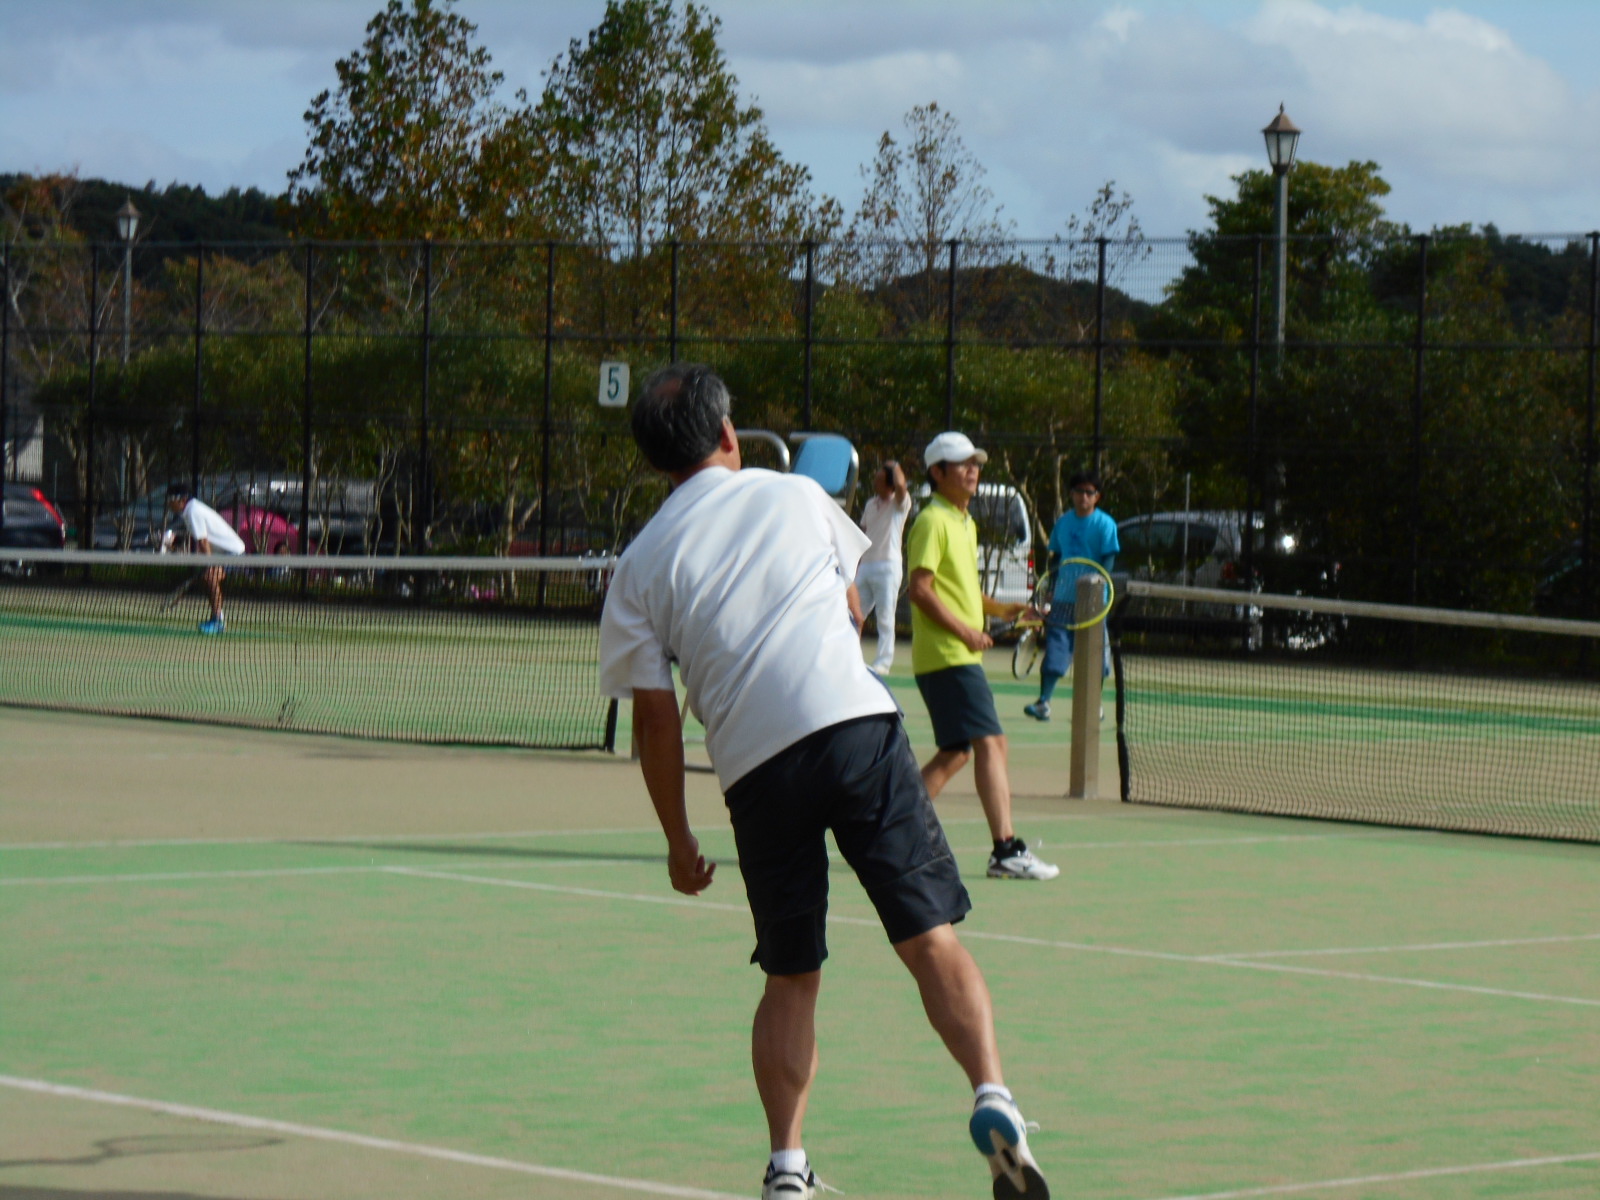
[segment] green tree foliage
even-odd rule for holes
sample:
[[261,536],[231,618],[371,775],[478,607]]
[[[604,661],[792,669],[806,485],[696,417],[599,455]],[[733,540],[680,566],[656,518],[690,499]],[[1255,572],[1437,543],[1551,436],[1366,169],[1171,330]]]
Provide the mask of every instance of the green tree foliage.
[[499,135],[507,116],[495,97],[503,76],[491,68],[489,51],[474,43],[476,26],[453,11],[453,0],[390,0],[368,24],[362,47],[337,63],[338,88],[316,95],[305,115],[310,141],[302,164],[289,173],[288,213],[297,232],[328,238],[363,239],[463,238],[500,235],[514,206],[505,176],[483,169],[484,146]]
[[540,102],[524,118],[529,141],[548,155],[547,207],[570,214],[570,231],[607,248],[620,247],[639,259],[655,243],[671,240],[794,239],[827,233],[831,208],[812,199],[808,169],[784,160],[768,136],[760,109],[741,102],[736,81],[717,43],[720,20],[691,0],[680,7],[671,0],[609,0],[600,24],[553,62]]

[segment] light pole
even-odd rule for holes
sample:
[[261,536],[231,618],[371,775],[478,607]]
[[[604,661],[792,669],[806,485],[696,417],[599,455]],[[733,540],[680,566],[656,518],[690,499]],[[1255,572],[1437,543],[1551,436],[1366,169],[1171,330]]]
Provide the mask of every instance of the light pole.
[[118,232],[124,244],[123,283],[123,303],[122,360],[124,367],[128,364],[130,353],[132,270],[132,248],[141,215],[128,198],[116,215]]
[[1279,113],[1263,130],[1269,161],[1275,178],[1273,226],[1274,251],[1275,255],[1274,268],[1273,338],[1276,355],[1281,360],[1285,337],[1286,299],[1286,250],[1288,194],[1288,173],[1293,164],[1297,145],[1301,132],[1286,115],[1281,103]]

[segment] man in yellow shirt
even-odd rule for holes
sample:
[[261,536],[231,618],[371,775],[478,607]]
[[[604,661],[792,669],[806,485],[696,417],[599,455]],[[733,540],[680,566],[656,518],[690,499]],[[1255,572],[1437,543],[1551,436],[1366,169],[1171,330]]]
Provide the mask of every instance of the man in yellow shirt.
[[962,433],[946,431],[928,445],[923,456],[934,493],[912,526],[907,543],[908,592],[912,607],[913,673],[932,720],[938,753],[921,769],[928,796],[936,798],[951,778],[974,756],[977,789],[994,843],[986,874],[995,878],[1052,879],[1060,869],[1037,859],[1012,827],[1006,740],[982,664],[984,651],[994,644],[985,627],[985,616],[1014,619],[1026,609],[1022,604],[1002,604],[982,593],[978,572],[977,527],[968,510],[988,455]]

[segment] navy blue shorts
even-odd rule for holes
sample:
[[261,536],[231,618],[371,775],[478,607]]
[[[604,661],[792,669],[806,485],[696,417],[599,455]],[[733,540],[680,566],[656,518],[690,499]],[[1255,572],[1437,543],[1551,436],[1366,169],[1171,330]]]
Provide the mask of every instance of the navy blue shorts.
[[750,959],[770,975],[793,975],[818,970],[827,956],[825,932],[828,896],[827,830],[865,889],[891,942],[897,944],[965,916],[971,903],[898,716],[881,715],[848,721],[814,733],[775,755],[737,781],[725,794],[756,932],[756,948]]
[[945,668],[914,677],[928,709],[934,730],[935,743],[940,750],[964,751],[970,749],[972,739],[1003,734],[995,706],[992,691],[980,664]]
[[[1069,672],[1075,648],[1076,631],[1065,626],[1047,621],[1044,627],[1044,647],[1041,668],[1041,674],[1064,676]],[[1103,677],[1108,677],[1111,669],[1108,642],[1102,637]]]

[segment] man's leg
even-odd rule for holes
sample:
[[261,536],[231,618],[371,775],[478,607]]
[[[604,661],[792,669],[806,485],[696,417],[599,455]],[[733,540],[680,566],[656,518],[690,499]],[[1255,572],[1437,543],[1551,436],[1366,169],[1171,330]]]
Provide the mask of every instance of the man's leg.
[[877,614],[877,651],[873,666],[874,672],[884,676],[892,669],[895,645],[895,611],[899,588],[899,575],[893,564],[886,564],[886,570],[875,578]]
[[964,767],[971,756],[971,752],[966,749],[945,750],[941,749],[921,768],[921,777],[930,799],[936,798],[951,779]]
[[221,588],[223,573],[221,567],[210,567],[204,571],[202,580],[210,602],[213,620],[222,614],[222,592]]
[[927,1018],[975,1089],[983,1083],[1003,1084],[994,1027],[991,997],[981,971],[948,923],[895,945],[895,949],[917,982]]
[[811,1085],[818,1066],[814,1019],[821,978],[821,970],[797,975],[768,975],[764,994],[756,1010],[752,1036],[752,1059],[757,1086],[768,1123],[772,1151],[802,1148],[801,1131]]
[[994,842],[1008,841],[1015,835],[1011,819],[1011,797],[1007,765],[1008,741],[1003,733],[973,739],[973,753],[975,757],[975,781],[980,800]]

